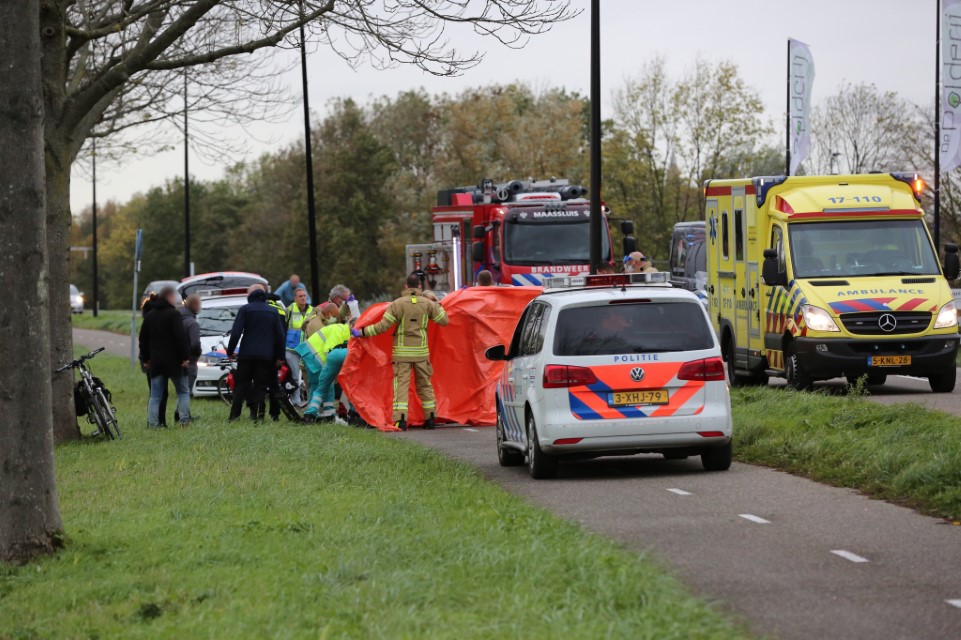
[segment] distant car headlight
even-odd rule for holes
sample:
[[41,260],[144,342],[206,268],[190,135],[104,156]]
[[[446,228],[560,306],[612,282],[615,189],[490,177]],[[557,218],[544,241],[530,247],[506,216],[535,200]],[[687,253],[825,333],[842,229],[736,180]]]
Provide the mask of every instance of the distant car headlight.
[[944,305],[940,310],[937,316],[934,328],[939,329],[954,327],[958,325],[958,315],[956,307],[953,301]]
[[223,360],[227,356],[223,355],[217,355],[205,354],[200,356],[198,360],[198,366],[218,366]]
[[835,322],[828,312],[823,309],[810,305],[802,305],[801,309],[804,322],[811,331],[839,332],[840,330]]
[[79,295],[75,297],[75,302],[78,304],[83,304],[84,300],[83,301],[83,296],[79,296]]

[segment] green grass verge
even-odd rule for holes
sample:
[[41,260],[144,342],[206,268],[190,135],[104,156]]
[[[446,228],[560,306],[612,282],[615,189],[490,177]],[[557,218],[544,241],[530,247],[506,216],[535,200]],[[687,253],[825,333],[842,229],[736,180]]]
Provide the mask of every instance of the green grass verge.
[[958,418],[913,404],[885,405],[874,403],[858,395],[833,396],[822,393],[798,393],[780,388],[734,389],[733,402],[736,431],[735,457],[741,461],[766,465],[834,485],[858,489],[872,496],[910,506],[931,515],[954,519],[961,519],[961,438],[958,431]]
[[494,638],[743,638],[744,631],[689,594],[653,562],[529,504],[484,480],[474,469],[413,443],[375,432],[327,426],[227,424],[222,403],[194,401],[201,420],[188,429],[144,430],[145,381],[123,358],[100,355],[93,362],[93,371],[110,385],[120,412],[125,439],[114,443],[87,442],[59,447],[56,454],[60,496],[68,543],[60,554],[23,568],[0,567],[0,638],[195,638]]
[[[93,316],[90,310],[85,310],[84,314],[78,315],[72,315],[72,323],[75,328],[107,331],[130,336],[131,311],[100,310],[97,317]],[[141,315],[137,314],[137,330],[139,331],[142,321]]]

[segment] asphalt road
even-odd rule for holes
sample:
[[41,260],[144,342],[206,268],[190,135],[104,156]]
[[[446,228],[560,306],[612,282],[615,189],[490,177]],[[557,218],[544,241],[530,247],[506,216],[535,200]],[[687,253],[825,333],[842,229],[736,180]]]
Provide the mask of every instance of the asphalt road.
[[[936,394],[931,392],[927,379],[896,375],[889,377],[885,385],[878,387],[869,387],[870,400],[884,404],[916,403],[933,410],[938,410],[961,416],[961,371],[959,371],[959,384],[954,393]],[[844,392],[846,388],[846,383],[843,379],[839,379],[816,384],[818,388],[825,387],[838,392]],[[771,385],[783,385],[783,381],[779,379],[773,379]]]
[[[745,621],[758,635],[794,639],[894,639],[961,638],[961,528],[893,505],[761,467],[736,463],[729,472],[704,473],[698,459],[667,461],[655,456],[603,459],[562,465],[560,478],[553,481],[532,481],[524,468],[501,468],[496,460],[493,428],[443,427],[431,432],[417,430],[395,436],[419,442],[476,466],[484,476],[528,500],[599,533],[621,541],[627,548],[652,553],[694,591]],[[924,380],[893,376],[886,386],[872,390],[871,400],[887,403],[912,402],[961,415],[961,394],[932,394]],[[108,333],[74,329],[74,342],[129,356],[129,339]],[[841,380],[822,384],[841,393]]]
[[669,462],[657,456],[601,459],[562,465],[560,479],[534,482],[525,467],[501,468],[496,461],[494,429],[452,427],[398,434],[475,465],[485,477],[538,505],[624,543],[630,549],[652,553],[697,593],[747,621],[755,633],[776,638],[817,639],[892,639],[961,638],[961,528],[907,509],[761,467],[736,463],[729,472],[704,473],[697,458]]

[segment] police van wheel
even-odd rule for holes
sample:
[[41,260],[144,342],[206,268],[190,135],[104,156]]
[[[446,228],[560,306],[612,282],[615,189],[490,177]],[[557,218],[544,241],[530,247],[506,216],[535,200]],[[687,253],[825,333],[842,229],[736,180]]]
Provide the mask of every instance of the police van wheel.
[[528,449],[527,454],[529,470],[531,477],[535,479],[551,479],[557,477],[558,467],[558,461],[556,457],[546,454],[542,451],[538,442],[535,423],[533,416],[528,415],[527,424],[527,431]]
[[728,442],[727,444],[721,447],[717,447],[704,450],[701,456],[702,465],[706,471],[724,471],[729,469],[732,463],[732,443]]
[[496,434],[498,459],[500,466],[507,467],[519,466],[524,464],[524,455],[518,450],[504,446],[505,437],[502,417],[499,409],[497,415]]
[[800,391],[808,391],[813,389],[814,385],[814,381],[804,369],[800,362],[796,352],[791,346],[785,362],[786,368],[785,374],[787,381],[788,387]]
[[949,393],[954,390],[956,382],[956,368],[952,367],[950,370],[943,373],[929,376],[929,383],[933,393]]

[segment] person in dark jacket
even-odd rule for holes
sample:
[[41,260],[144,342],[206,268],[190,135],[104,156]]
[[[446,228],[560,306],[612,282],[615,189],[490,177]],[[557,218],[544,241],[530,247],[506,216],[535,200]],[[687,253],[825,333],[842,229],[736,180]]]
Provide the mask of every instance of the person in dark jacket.
[[275,308],[267,304],[267,294],[262,285],[254,284],[248,290],[248,303],[240,308],[233,324],[227,349],[227,358],[232,358],[239,342],[238,366],[234,374],[235,386],[229,420],[239,419],[245,400],[249,406],[252,420],[259,420],[258,409],[263,405],[265,391],[271,387],[272,378],[276,379],[277,369],[285,360],[285,323]]
[[[141,308],[141,313],[144,318],[155,309],[159,300],[159,294],[155,291],[151,291],[149,295],[143,302]],[[166,410],[168,398],[168,390],[166,386],[158,409],[159,423],[160,427],[167,427],[166,418]],[[148,388],[148,398],[151,386],[151,377],[149,369],[144,364],[142,352],[139,356],[141,371],[144,373]]]
[[150,397],[148,403],[148,427],[160,427],[159,409],[162,397],[169,381],[173,382],[177,397],[177,408],[180,424],[185,425],[190,421],[189,392],[186,371],[189,361],[189,351],[187,337],[182,318],[175,305],[177,297],[173,288],[165,287],[160,293],[159,298],[152,311],[145,316],[139,339],[141,356],[145,367],[149,370],[151,378]]
[[189,363],[187,369],[190,390],[192,391],[198,372],[198,361],[203,352],[200,337],[200,327],[197,319],[197,315],[201,309],[201,297],[197,294],[190,294],[184,301],[184,305],[179,309],[187,336],[189,348]]
[[[189,353],[189,361],[186,371],[188,379],[188,388],[191,394],[194,388],[198,373],[198,361],[202,353],[202,347],[200,337],[200,328],[197,317],[202,305],[200,295],[191,293],[184,301],[183,306],[178,308],[182,318],[188,341]],[[175,420],[179,421],[179,414],[175,411]],[[193,414],[192,419],[196,420],[197,416]]]

